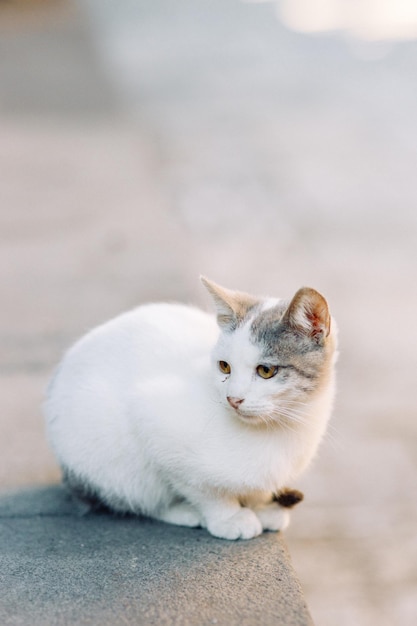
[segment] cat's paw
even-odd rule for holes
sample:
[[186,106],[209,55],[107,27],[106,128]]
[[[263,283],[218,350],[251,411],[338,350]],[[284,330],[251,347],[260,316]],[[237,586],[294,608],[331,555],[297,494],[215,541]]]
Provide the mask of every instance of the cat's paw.
[[245,539],[251,539],[261,534],[263,529],[260,521],[255,513],[251,510],[247,508],[242,508],[228,519],[216,519],[208,520],[207,525],[207,529],[213,536],[228,540]]
[[200,526],[202,521],[199,513],[194,507],[186,502],[182,502],[171,506],[161,513],[158,517],[159,520],[176,525],[191,527],[196,527]]
[[290,515],[288,510],[280,506],[275,501],[256,510],[256,514],[262,524],[263,530],[274,531],[281,531],[288,527],[290,520]]

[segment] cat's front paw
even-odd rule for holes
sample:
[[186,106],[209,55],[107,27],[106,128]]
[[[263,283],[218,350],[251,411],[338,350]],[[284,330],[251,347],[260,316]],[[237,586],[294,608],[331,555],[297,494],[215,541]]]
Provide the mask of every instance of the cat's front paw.
[[201,525],[201,516],[193,506],[186,502],[180,502],[169,507],[160,513],[156,518],[162,521],[176,525],[192,527],[197,527]]
[[256,510],[256,515],[260,520],[264,530],[273,531],[281,531],[288,527],[290,520],[290,515],[288,510],[280,506],[275,502],[274,502]]
[[208,520],[207,525],[207,529],[213,536],[228,540],[245,539],[251,539],[261,534],[263,529],[261,522],[255,513],[251,510],[247,508],[242,508],[228,519],[216,519]]

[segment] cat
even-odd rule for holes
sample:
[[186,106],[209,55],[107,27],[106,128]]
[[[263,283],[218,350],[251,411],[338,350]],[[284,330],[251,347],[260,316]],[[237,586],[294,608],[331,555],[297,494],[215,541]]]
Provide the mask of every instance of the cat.
[[285,487],[307,467],[322,439],[332,407],[334,392],[334,365],[336,357],[336,328],[324,297],[312,288],[301,288],[290,301],[273,298],[260,298],[222,287],[202,276],[202,281],[214,301],[216,314],[212,315],[190,305],[160,303],[145,304],[90,331],[66,353],[51,383],[44,403],[48,437],[61,466],[65,483],[78,497],[94,505],[101,504],[115,512],[140,514],[173,524],[206,528],[213,536],[230,540],[255,538],[265,530],[282,531],[289,524],[289,508],[303,498],[301,493]]

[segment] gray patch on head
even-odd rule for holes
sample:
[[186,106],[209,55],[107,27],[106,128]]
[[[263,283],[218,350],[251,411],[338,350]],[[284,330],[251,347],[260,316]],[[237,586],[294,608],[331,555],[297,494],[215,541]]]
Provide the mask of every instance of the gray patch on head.
[[288,307],[289,302],[281,302],[276,305],[263,311],[261,310],[254,318],[250,327],[250,333],[255,344],[263,346],[263,352],[268,352],[269,346],[274,347],[276,344],[277,336],[280,332],[280,323],[284,314]]
[[263,358],[266,362],[287,368],[283,374],[284,378],[289,378],[293,373],[298,374],[299,382],[297,386],[302,392],[309,392],[314,390],[322,374],[326,360],[326,350],[309,337],[289,327],[283,319],[290,302],[286,301],[278,304],[259,313],[253,320],[250,327],[251,338],[254,344],[259,346]]
[[239,307],[235,312],[233,316],[228,317],[224,316],[223,321],[219,315],[218,317],[220,323],[222,320],[225,327],[224,330],[227,332],[233,332],[246,323],[255,313],[256,316],[256,311],[260,306],[260,301],[255,301],[250,303],[241,303]]

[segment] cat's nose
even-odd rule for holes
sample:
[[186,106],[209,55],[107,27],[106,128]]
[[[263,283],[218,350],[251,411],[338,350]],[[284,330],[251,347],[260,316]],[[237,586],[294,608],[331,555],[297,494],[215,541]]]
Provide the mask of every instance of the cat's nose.
[[235,409],[239,409],[237,408],[243,403],[244,399],[233,397],[228,396],[227,399],[227,400],[231,406]]

